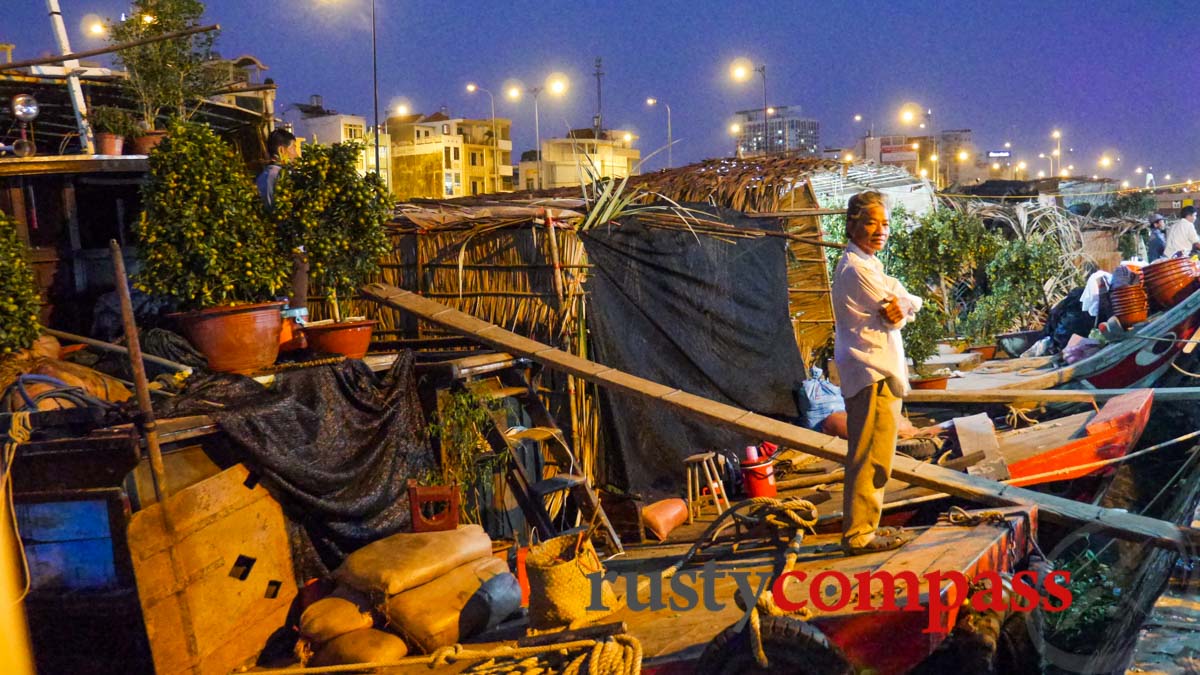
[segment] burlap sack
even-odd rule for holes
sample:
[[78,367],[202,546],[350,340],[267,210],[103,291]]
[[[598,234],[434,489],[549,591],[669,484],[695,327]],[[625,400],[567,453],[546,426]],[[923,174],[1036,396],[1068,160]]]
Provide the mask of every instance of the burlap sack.
[[312,604],[301,615],[299,628],[302,637],[318,645],[323,644],[345,634],[370,628],[374,625],[374,619],[370,609],[370,601],[365,595],[352,589],[341,587],[331,595]]
[[338,583],[375,595],[391,596],[426,583],[467,562],[491,556],[491,540],[479,525],[461,525],[457,530],[422,533],[400,533],[372,543],[351,554],[333,574]]
[[320,667],[364,663],[388,663],[404,658],[408,653],[408,647],[401,638],[388,632],[374,629],[365,629],[342,635],[325,644],[306,665],[310,667]]
[[599,580],[601,590],[600,597],[606,611],[588,611],[592,594],[592,575],[603,575],[604,569],[589,539],[573,533],[550,539],[531,549],[526,561],[529,586],[530,626],[539,631],[565,626],[577,627],[605,616],[617,607],[617,599],[608,581]]
[[389,622],[389,628],[403,634],[413,646],[428,654],[440,647],[453,644],[494,626],[520,608],[520,586],[503,561],[493,557],[473,561],[455,569],[428,583],[394,596],[388,600],[384,610]]
[[645,525],[660,541],[664,541],[672,530],[688,520],[688,511],[687,502],[679,498],[670,498],[648,505],[642,509],[642,520]]

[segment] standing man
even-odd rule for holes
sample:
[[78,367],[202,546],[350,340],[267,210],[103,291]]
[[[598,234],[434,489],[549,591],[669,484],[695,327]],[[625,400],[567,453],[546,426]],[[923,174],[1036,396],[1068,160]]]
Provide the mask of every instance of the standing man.
[[288,130],[281,128],[275,128],[267,137],[267,147],[269,159],[267,164],[257,178],[256,182],[260,195],[269,210],[273,206],[273,194],[275,185],[285,164],[297,156],[296,143],[296,137]]
[[1165,256],[1172,257],[1181,252],[1184,256],[1191,255],[1193,251],[1200,251],[1200,237],[1195,228],[1195,223],[1197,216],[1197,211],[1194,206],[1190,205],[1182,208],[1180,212],[1180,219],[1171,226],[1166,235]]
[[[268,135],[267,146],[269,161],[257,178],[256,182],[259,193],[269,211],[273,208],[275,186],[285,165],[298,156],[295,135],[284,128],[276,128]],[[293,269],[288,307],[288,315],[301,319],[307,316],[308,264],[303,248],[293,254]]]
[[870,190],[850,197],[846,213],[847,248],[836,267],[832,288],[836,332],[834,357],[840,376],[848,417],[848,459],[844,484],[842,548],[850,555],[895,549],[908,541],[907,534],[887,528],[879,529],[884,489],[889,479],[896,442],[902,397],[909,391],[907,362],[899,330],[920,310],[923,300],[908,293],[898,280],[886,274],[876,254],[885,247],[891,230],[882,194]]
[[1166,245],[1165,230],[1166,230],[1165,217],[1160,214],[1156,213],[1150,217],[1150,224],[1149,241],[1147,247],[1147,258],[1148,262],[1153,262],[1163,257]]

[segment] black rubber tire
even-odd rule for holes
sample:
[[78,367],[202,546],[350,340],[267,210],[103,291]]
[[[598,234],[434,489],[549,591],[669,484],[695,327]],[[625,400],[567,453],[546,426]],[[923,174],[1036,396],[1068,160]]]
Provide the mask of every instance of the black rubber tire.
[[751,652],[748,622],[740,632],[735,626],[728,627],[708,644],[697,665],[695,672],[705,675],[715,674],[738,675],[745,673],[793,673],[801,675],[854,675],[854,670],[839,648],[832,644],[821,631],[809,623],[790,617],[767,616],[762,619],[761,630],[764,651],[768,659],[769,668],[764,670],[758,664]]

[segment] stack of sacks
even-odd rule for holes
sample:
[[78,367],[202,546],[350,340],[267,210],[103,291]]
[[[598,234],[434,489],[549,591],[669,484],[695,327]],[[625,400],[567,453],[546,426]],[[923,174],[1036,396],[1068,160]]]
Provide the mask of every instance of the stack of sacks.
[[[300,625],[301,640],[298,652],[305,666],[317,667],[357,663],[394,661],[407,655],[408,648],[404,641],[391,633],[374,629],[374,620],[369,599],[364,595],[346,587],[339,587],[329,596],[310,605],[301,616]],[[315,649],[315,656],[310,656]]]
[[381,609],[387,620],[389,629],[405,637],[410,645],[426,653],[457,642],[494,627],[520,607],[521,589],[504,562],[492,556],[491,540],[479,525],[465,525],[453,531],[398,534],[372,543],[350,555],[333,575],[341,587],[348,587],[382,600]]

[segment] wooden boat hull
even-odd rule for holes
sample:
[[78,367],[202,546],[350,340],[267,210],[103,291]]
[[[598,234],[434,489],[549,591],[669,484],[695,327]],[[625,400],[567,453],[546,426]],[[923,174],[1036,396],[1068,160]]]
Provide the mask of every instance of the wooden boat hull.
[[950,381],[948,389],[1121,389],[1153,386],[1183,352],[1184,348],[1200,327],[1200,292],[1194,292],[1176,306],[1153,317],[1130,332],[1124,339],[1111,343],[1089,357],[1075,363],[1051,370],[1044,370],[1024,374],[973,372]]
[[[1113,398],[1097,413],[1080,413],[1019,430],[997,434],[997,450],[1007,470],[1009,484],[1026,487],[1106,475],[1114,471],[1112,466],[1091,466],[1096,463],[1124,456],[1137,444],[1149,419],[1154,397],[1152,389],[1142,389]],[[894,480],[889,483],[884,506],[884,524],[905,526],[916,513],[916,509],[947,500],[946,495],[929,489],[909,486],[901,481]],[[798,496],[830,505],[835,508],[825,508],[817,531],[829,532],[841,529],[841,493],[809,490],[785,494]],[[1079,498],[1089,495],[1082,491],[1064,496]]]
[[[823,571],[838,571],[852,579],[858,573],[912,571],[919,577],[933,571],[961,573],[970,580],[986,571],[1011,572],[1016,562],[1025,559],[1036,537],[1036,507],[1004,509],[1005,523],[960,527],[941,522],[923,531],[916,539],[898,550],[846,558],[835,545],[836,537],[815,537],[811,545],[806,541],[795,569],[805,573],[809,581]],[[906,673],[936,650],[947,634],[926,632],[930,618],[926,611],[861,610],[853,602],[833,611],[815,610],[809,621],[839,648],[857,671],[869,670],[884,675]],[[623,609],[605,621],[624,621],[630,634],[640,639],[644,651],[643,672],[659,675],[700,672],[697,663],[711,639],[744,615],[732,600],[738,588],[728,575],[713,585],[713,596],[725,605],[716,613],[699,607],[688,611],[658,610]],[[653,547],[630,553],[645,559],[620,563],[625,566],[663,568],[663,558],[653,559]],[[770,571],[762,561],[722,560],[721,567],[743,571]],[[953,626],[960,608],[956,606],[943,612],[944,626]],[[921,590],[922,606],[928,607],[929,586],[923,579]],[[676,598],[666,591],[668,600]]]

